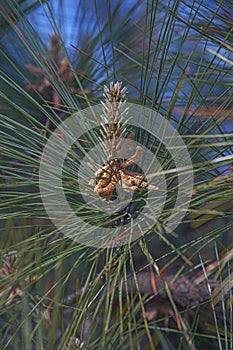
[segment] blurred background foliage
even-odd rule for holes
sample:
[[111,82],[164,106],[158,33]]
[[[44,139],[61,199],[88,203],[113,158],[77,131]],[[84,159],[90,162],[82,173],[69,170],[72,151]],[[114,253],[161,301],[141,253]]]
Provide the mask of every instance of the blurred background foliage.
[[[232,34],[233,1],[180,0],[116,1],[105,0],[11,1],[2,0],[0,6],[0,54],[1,70],[0,93],[0,158],[1,214],[0,221],[1,235],[0,308],[1,349],[170,349],[232,349],[232,235],[232,120],[233,116],[232,83],[233,71]],[[163,223],[138,241],[120,248],[107,249],[82,246],[62,236],[48,219],[41,202],[38,184],[38,172],[42,150],[49,136],[59,123],[74,112],[99,102],[102,97],[104,85],[113,81],[121,81],[128,89],[128,101],[154,108],[170,121],[182,135],[192,157],[195,186],[187,216],[172,235],[163,231]],[[219,282],[222,289],[220,310],[209,287],[210,306],[207,312],[199,305],[190,312],[188,304],[181,311],[177,305],[176,288],[167,289],[166,303],[162,300],[145,312],[145,298],[156,295],[153,284],[167,274],[175,279],[184,276],[194,284],[192,277]],[[126,284],[128,276],[133,276],[138,289]],[[142,290],[150,280],[147,294]]]

